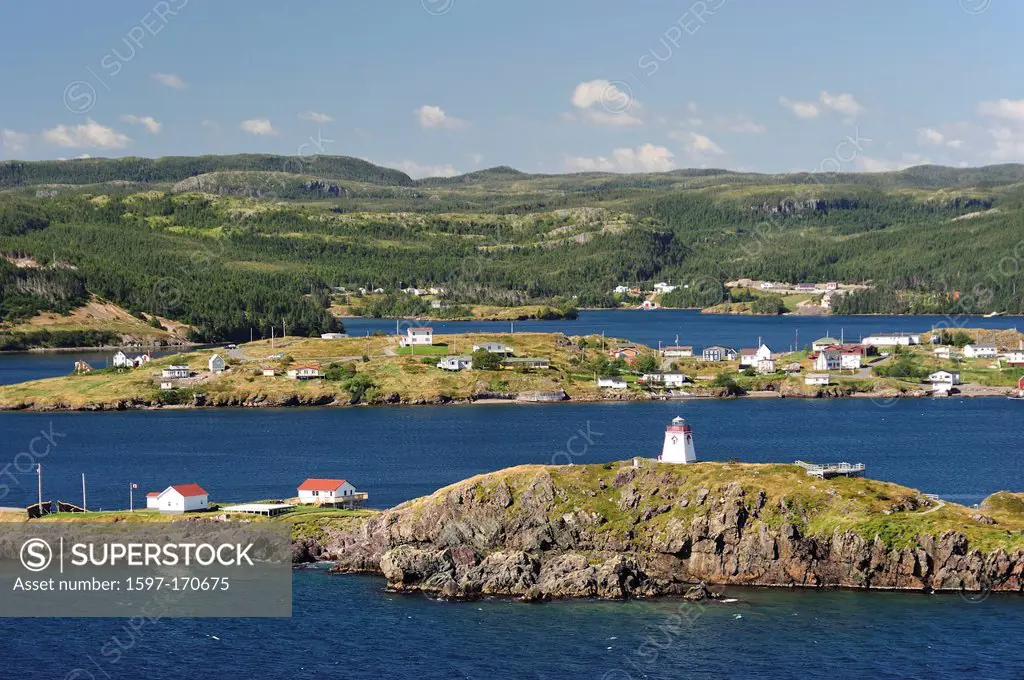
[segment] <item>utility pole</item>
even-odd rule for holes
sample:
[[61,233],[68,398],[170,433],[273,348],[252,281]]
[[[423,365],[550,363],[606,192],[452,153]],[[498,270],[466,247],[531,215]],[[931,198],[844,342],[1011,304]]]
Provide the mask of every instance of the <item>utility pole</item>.
[[130,497],[130,512],[134,513],[134,502],[133,498],[134,490],[137,486],[137,484],[131,481],[129,485]]
[[85,475],[83,472],[81,476],[82,480],[82,509],[87,511],[86,484],[86,480]]
[[41,470],[41,463],[37,463],[37,475],[38,497],[38,505],[40,513],[42,512],[42,493]]

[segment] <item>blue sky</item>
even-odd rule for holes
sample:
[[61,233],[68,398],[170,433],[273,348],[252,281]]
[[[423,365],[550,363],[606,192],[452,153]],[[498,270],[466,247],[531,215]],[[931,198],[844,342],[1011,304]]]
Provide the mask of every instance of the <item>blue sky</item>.
[[732,0],[614,2],[610,0],[361,0],[284,2],[268,0],[56,1],[8,4],[0,28],[0,158],[37,159],[262,152],[305,155],[320,152],[358,156],[424,177],[508,164],[528,172],[653,171],[687,167],[722,167],[758,171],[873,171],[926,163],[969,166],[1024,160],[1024,99],[1018,31],[1024,23],[1024,4],[1007,0],[863,0],[789,0],[785,3]]

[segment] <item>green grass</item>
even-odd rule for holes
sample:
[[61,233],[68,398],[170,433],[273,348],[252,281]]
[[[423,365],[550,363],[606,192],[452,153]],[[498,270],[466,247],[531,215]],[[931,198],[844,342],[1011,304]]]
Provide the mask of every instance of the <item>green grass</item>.
[[[401,356],[409,356],[413,355],[424,356],[445,356],[449,354],[449,346],[446,344],[435,344],[430,346],[419,346],[401,347],[396,350],[396,353]],[[470,354],[471,346],[466,348],[466,354]]]

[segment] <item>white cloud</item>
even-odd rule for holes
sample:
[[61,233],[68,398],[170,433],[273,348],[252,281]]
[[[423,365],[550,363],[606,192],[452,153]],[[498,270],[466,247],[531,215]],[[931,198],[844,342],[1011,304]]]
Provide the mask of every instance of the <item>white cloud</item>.
[[690,154],[698,157],[717,156],[725,154],[724,150],[707,136],[692,131],[682,133],[674,132],[670,134],[670,137],[683,143],[684,149]]
[[852,117],[856,116],[865,111],[864,107],[856,101],[852,94],[844,93],[833,95],[826,91],[822,91],[819,95],[819,102],[825,107],[842,114]]
[[610,171],[630,173],[637,172],[663,172],[671,170],[675,167],[674,155],[667,147],[657,146],[649,143],[637,148],[617,148],[613,150],[611,160],[604,156],[592,157],[571,157],[566,160],[566,167],[571,170],[580,171]]
[[162,124],[150,116],[139,116],[131,114],[125,114],[120,117],[120,120],[135,125],[143,125],[151,134],[158,134],[162,128]]
[[955,138],[951,138],[945,133],[937,129],[926,127],[918,128],[916,139],[918,144],[924,146],[942,146],[954,149],[960,149],[965,146],[965,142],[961,139]]
[[445,111],[438,106],[430,105],[424,105],[413,111],[421,127],[428,129],[434,128],[459,129],[466,127],[468,123],[461,119],[447,115]]
[[0,132],[0,149],[7,153],[22,153],[27,147],[30,139],[30,135],[9,129],[2,129]]
[[87,153],[84,153],[80,155],[75,157],[77,159],[87,159],[91,158],[91,155]]
[[804,119],[812,119],[817,117],[820,112],[817,106],[814,102],[806,101],[795,101],[783,96],[779,98],[779,103],[783,106],[789,109],[798,117]]
[[203,119],[200,124],[203,127],[209,128],[215,130],[217,130],[221,127],[217,121],[210,119]]
[[268,119],[250,119],[242,122],[240,127],[244,131],[250,134],[260,136],[272,136],[277,135],[277,130],[274,129],[271,123]]
[[816,101],[806,101],[792,100],[785,96],[779,97],[779,103],[790,110],[798,117],[804,119],[813,119],[818,117],[824,110],[828,110],[845,115],[852,118],[862,113],[867,109],[856,101],[852,94],[847,93],[833,94],[826,91],[821,91]]
[[1024,121],[1024,100],[1011,100],[1003,98],[996,101],[981,101],[977,106],[978,113],[983,116],[1007,120],[1020,121]]
[[61,125],[43,132],[43,137],[46,142],[58,146],[69,148],[108,148],[112,149],[123,148],[132,143],[132,139],[110,127],[104,126],[88,118],[87,123],[71,126]]
[[182,89],[186,87],[185,82],[178,76],[174,74],[162,73],[156,73],[151,76],[156,81],[168,87],[175,89]]
[[717,121],[717,126],[728,132],[744,134],[763,134],[767,129],[765,125],[751,121],[742,117],[738,117],[734,119],[723,118]]
[[423,165],[411,160],[404,160],[396,164],[383,164],[389,167],[396,167],[415,179],[426,177],[451,177],[460,174],[458,170],[451,164]]
[[[580,110],[582,119],[595,125],[620,126],[640,125],[643,121],[634,114],[641,109],[640,103],[635,100],[625,84],[621,83],[625,89],[614,83],[604,79],[596,79],[578,84],[575,88],[571,98],[572,105]],[[575,120],[571,113],[562,117],[569,120]]]
[[329,114],[313,111],[309,111],[298,115],[299,119],[307,120],[319,123],[324,123],[331,122],[334,120]]

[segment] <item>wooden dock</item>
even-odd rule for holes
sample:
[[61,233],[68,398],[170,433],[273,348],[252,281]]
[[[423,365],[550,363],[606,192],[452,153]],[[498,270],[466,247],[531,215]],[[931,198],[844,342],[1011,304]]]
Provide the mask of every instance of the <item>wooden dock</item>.
[[864,473],[866,466],[862,463],[852,464],[845,462],[834,464],[821,465],[797,460],[795,464],[804,469],[809,476],[813,476],[822,479],[829,479],[840,476],[847,477],[857,477]]

